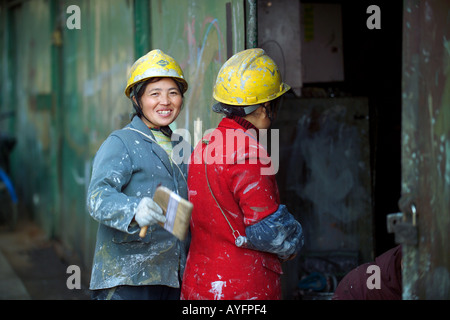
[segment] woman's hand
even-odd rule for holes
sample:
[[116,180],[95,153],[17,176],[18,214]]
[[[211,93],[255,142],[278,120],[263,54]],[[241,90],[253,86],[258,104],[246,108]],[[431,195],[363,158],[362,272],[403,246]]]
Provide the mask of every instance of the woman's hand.
[[144,197],[140,202],[137,207],[135,216],[135,220],[141,228],[143,227],[152,225],[159,222],[164,224],[167,218],[164,216],[162,208],[152,199],[148,197]]

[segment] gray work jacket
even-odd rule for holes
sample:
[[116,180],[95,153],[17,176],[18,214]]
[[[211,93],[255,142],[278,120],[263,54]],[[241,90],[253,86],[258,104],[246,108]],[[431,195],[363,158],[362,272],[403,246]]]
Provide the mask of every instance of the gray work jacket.
[[[187,199],[187,162],[172,164],[165,150],[157,144],[151,131],[139,117],[134,117],[131,123],[121,130],[116,130],[103,142],[94,159],[91,180],[87,195],[87,205],[89,213],[99,224],[90,285],[91,290],[110,288],[120,285],[163,285],[178,288],[183,275],[189,243],[189,235],[186,241],[181,241],[157,224],[149,227],[146,237],[142,239],[139,236],[139,227],[133,219],[139,202],[144,197],[152,198],[157,186],[162,185],[177,193],[183,198]],[[174,148],[180,143],[188,144],[178,136],[171,141]],[[176,148],[181,153],[187,148]]]

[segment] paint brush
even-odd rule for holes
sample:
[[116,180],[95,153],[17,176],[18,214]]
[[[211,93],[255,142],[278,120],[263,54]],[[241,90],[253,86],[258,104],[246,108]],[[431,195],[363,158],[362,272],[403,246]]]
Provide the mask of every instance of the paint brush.
[[[193,207],[192,203],[182,198],[176,193],[165,187],[159,186],[155,191],[153,199],[163,210],[163,212],[166,217],[166,223],[157,223],[162,227],[171,233],[180,240],[184,240],[187,235],[192,211]],[[139,235],[143,239],[147,232],[148,226],[146,226],[141,228]]]

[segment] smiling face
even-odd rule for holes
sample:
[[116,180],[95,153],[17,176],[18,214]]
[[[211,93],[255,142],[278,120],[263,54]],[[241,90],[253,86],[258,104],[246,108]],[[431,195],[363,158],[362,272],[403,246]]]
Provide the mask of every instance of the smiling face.
[[183,100],[180,90],[176,82],[171,78],[161,78],[157,81],[148,83],[142,96],[140,99],[140,104],[142,108],[142,112],[146,116],[141,118],[146,125],[152,128],[157,127],[162,127],[167,126],[175,120],[180,112]]

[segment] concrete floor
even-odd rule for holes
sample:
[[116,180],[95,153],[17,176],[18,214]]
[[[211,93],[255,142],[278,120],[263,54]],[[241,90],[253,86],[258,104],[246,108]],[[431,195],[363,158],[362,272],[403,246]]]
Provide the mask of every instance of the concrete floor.
[[0,226],[0,300],[86,300],[90,299],[90,293],[87,289],[87,284],[82,282],[81,289],[68,289],[66,284],[67,280],[73,273],[67,273],[68,262],[64,261],[61,255],[58,243],[47,239],[42,231],[35,224],[28,222],[19,222],[14,232],[5,226]]

